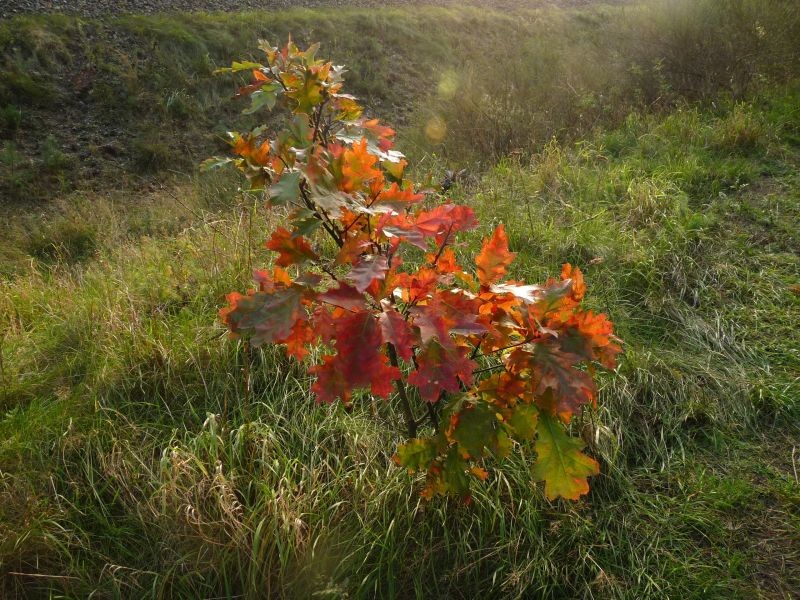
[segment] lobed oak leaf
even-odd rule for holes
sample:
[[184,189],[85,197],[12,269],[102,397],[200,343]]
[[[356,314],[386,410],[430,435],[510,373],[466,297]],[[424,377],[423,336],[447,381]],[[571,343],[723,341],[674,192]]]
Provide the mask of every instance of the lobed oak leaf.
[[296,236],[283,227],[279,227],[273,233],[270,239],[266,244],[266,248],[280,254],[275,263],[280,266],[285,267],[295,264],[299,264],[309,260],[317,260],[319,257],[313,250],[307,240],[301,236]]
[[340,283],[338,287],[329,290],[318,295],[317,300],[327,304],[349,310],[366,309],[366,304],[363,294],[348,284]]
[[437,456],[438,452],[437,446],[434,440],[430,438],[414,438],[398,446],[397,451],[393,458],[394,462],[400,466],[406,467],[412,472],[428,469],[430,465]]
[[616,343],[617,339],[613,334],[613,325],[604,314],[596,314],[591,311],[574,313],[567,322],[559,338],[561,349],[566,352],[578,355],[589,361],[597,360],[610,369],[616,368],[616,355],[621,352],[620,346]]
[[531,353],[524,349],[517,349],[512,352],[507,361],[514,371],[521,365],[529,369],[534,393],[539,399],[546,397],[546,392],[552,392],[552,406],[537,401],[541,407],[551,413],[556,413],[566,421],[584,405],[595,403],[597,388],[591,374],[576,368],[582,361],[580,356],[561,351],[553,340],[534,344],[535,350]]
[[290,335],[282,342],[286,344],[287,350],[287,354],[301,361],[310,354],[309,353],[307,346],[312,344],[318,337],[310,323],[306,320],[302,319],[298,319],[292,327]]
[[515,438],[521,441],[529,441],[533,439],[536,433],[539,416],[539,411],[535,405],[523,403],[519,403],[510,409],[505,417],[506,422],[511,429]]
[[395,161],[387,159],[383,159],[380,164],[386,172],[388,176],[389,181],[393,181],[399,183],[403,180],[403,174],[408,163],[406,159],[402,159]]
[[259,346],[265,343],[281,343],[291,335],[292,328],[302,314],[301,302],[303,291],[299,286],[283,287],[270,292],[258,292],[244,296],[235,293],[228,296],[230,306],[220,314],[232,333],[248,335],[253,346]]
[[427,240],[434,239],[439,246],[443,245],[453,233],[474,228],[477,224],[474,213],[471,208],[452,204],[445,204],[428,211],[421,211],[415,215],[408,215],[404,214],[384,216],[379,223],[378,228],[384,235],[400,237],[409,243],[425,250]]
[[426,255],[426,261],[440,273],[463,273],[463,269],[457,262],[455,253],[451,247],[447,246],[437,253],[430,253]]
[[338,112],[336,116],[337,119],[343,121],[354,121],[358,119],[363,112],[363,108],[358,103],[355,97],[344,94],[336,94],[334,98],[334,107]]
[[340,184],[340,189],[346,192],[352,192],[361,189],[364,184],[370,182],[374,179],[383,177],[382,171],[374,167],[378,160],[377,156],[369,152],[367,139],[363,138],[361,141],[353,143],[351,147],[345,150],[342,155],[342,174],[344,179]]
[[431,465],[428,470],[427,484],[422,493],[423,497],[430,499],[435,495],[455,494],[459,496],[468,504],[470,500],[469,490],[471,469],[468,463],[461,455],[456,446],[452,446],[444,458],[437,458]]
[[417,355],[417,368],[408,377],[408,382],[417,387],[423,400],[432,403],[437,402],[442,391],[453,393],[460,391],[462,382],[465,386],[471,385],[476,363],[465,356],[467,349],[450,344],[445,346],[434,340],[424,345]]
[[259,284],[259,291],[264,292],[272,292],[277,288],[292,286],[293,282],[287,271],[279,267],[275,267],[272,272],[265,270],[254,270],[253,275],[253,280]]
[[569,263],[565,263],[562,268],[561,275],[561,280],[569,280],[571,283],[571,296],[575,301],[580,302],[584,297],[586,290],[585,280],[581,271],[578,267],[574,267]]
[[423,343],[436,339],[444,346],[452,345],[451,335],[461,335],[465,336],[484,333],[487,329],[484,325],[478,322],[477,301],[459,293],[447,291],[441,291],[432,295],[426,304],[411,308],[411,312],[414,316],[414,326],[419,328]]
[[439,282],[440,275],[435,270],[423,267],[414,273],[398,273],[396,279],[396,284],[401,291],[401,298],[404,302],[414,304],[426,298],[436,287]]
[[363,252],[372,245],[368,235],[364,232],[359,231],[347,238],[336,256],[336,265],[345,265],[352,264],[360,256],[365,253]]
[[548,415],[540,415],[537,431],[538,435],[535,445],[537,456],[532,472],[536,481],[545,481],[545,496],[551,501],[559,497],[575,500],[589,491],[588,477],[599,474],[599,466],[596,461],[582,453],[583,444],[581,440],[570,437],[566,434],[562,425],[554,418]]
[[449,439],[457,443],[462,456],[466,458],[478,458],[483,456],[485,448],[493,448],[496,444],[497,419],[493,408],[487,404],[479,402],[464,406],[460,411],[451,414],[450,422],[446,433]]
[[470,468],[471,474],[481,481],[485,481],[488,477],[489,473],[484,469],[480,467],[474,466]]
[[516,254],[509,252],[508,245],[508,241],[504,227],[501,223],[495,230],[490,240],[484,239],[483,246],[476,260],[476,264],[478,269],[478,278],[482,286],[489,286],[500,280],[506,272],[507,268],[513,261]]
[[282,205],[296,201],[300,195],[300,185],[302,176],[300,172],[284,172],[278,181],[271,186],[269,191],[270,203],[273,205]]
[[319,401],[331,403],[338,397],[345,403],[350,403],[354,389],[369,387],[375,396],[386,398],[392,393],[393,380],[400,377],[400,372],[397,368],[389,366],[387,357],[381,353],[380,349],[384,341],[377,321],[369,311],[358,311],[342,315],[334,321],[336,354],[323,357],[323,363],[314,367],[309,371],[318,378],[311,388]]
[[393,183],[390,187],[379,192],[375,202],[376,205],[385,205],[390,207],[397,212],[404,210],[410,206],[423,201],[426,195],[416,193],[411,189],[402,189],[397,183]]
[[390,138],[394,136],[396,132],[390,127],[383,125],[381,125],[379,119],[370,119],[372,120],[367,120],[361,123],[362,128],[370,133],[376,138]]
[[527,401],[530,396],[530,382],[522,378],[518,374],[505,371],[490,376],[480,382],[478,389],[484,396],[490,398],[492,402],[501,406],[512,406],[517,404],[524,399]]
[[410,361],[413,355],[412,350],[416,340],[408,323],[397,311],[389,306],[384,306],[384,309],[379,318],[383,338],[387,343],[391,343],[394,347],[399,357],[406,361]]
[[347,276],[347,279],[352,282],[357,290],[362,293],[367,290],[375,279],[384,279],[389,269],[388,259],[384,256],[376,255],[372,255],[363,258],[355,265]]

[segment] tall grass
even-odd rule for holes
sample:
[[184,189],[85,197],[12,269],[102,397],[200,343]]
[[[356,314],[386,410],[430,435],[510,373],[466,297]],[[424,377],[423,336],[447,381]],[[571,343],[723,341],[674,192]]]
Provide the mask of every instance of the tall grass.
[[[222,134],[241,119],[230,99],[237,86],[228,78],[213,77],[214,68],[253,52],[258,37],[276,41],[291,34],[301,43],[322,42],[322,53],[349,67],[348,88],[363,99],[371,112],[405,127],[404,148],[418,160],[433,151],[454,164],[480,170],[511,152],[535,153],[554,135],[561,138],[586,134],[597,126],[618,126],[629,112],[671,108],[687,99],[705,101],[726,95],[738,100],[762,84],[786,81],[798,72],[796,41],[800,35],[800,15],[790,0],[657,0],[633,5],[593,6],[567,10],[519,8],[509,12],[474,7],[367,10],[296,10],[266,13],[121,16],[101,21],[55,16],[19,17],[0,24],[0,108],[10,116],[0,135],[15,142],[16,169],[0,164],[0,190],[11,199],[41,198],[55,185],[66,189],[109,178],[115,186],[136,184],[137,176],[188,170],[201,159],[222,147]],[[57,146],[65,147],[65,162],[47,170],[42,127],[51,128]]]
[[203,179],[156,191],[141,207],[98,195],[88,204],[65,204],[42,217],[42,231],[70,230],[64,223],[94,224],[94,250],[78,260],[57,252],[23,262],[0,285],[3,320],[0,451],[0,575],[4,597],[341,597],[664,598],[790,597],[800,581],[800,555],[796,545],[800,488],[793,472],[792,440],[796,440],[800,375],[795,329],[800,304],[788,288],[800,278],[798,147],[798,91],[719,105],[709,110],[685,107],[669,116],[632,116],[621,126],[570,145],[553,142],[531,159],[508,158],[474,184],[453,191],[472,198],[483,224],[462,250],[469,254],[497,220],[505,221],[518,261],[516,275],[532,281],[554,272],[564,259],[585,266],[594,308],[610,312],[627,347],[619,372],[604,378],[600,408],[577,424],[603,468],[586,502],[548,503],[528,473],[527,448],[475,492],[471,507],[452,500],[422,501],[411,478],[389,459],[401,435],[386,437],[387,407],[366,398],[353,411],[313,405],[304,369],[273,349],[250,353],[222,336],[214,316],[225,292],[245,286],[251,267],[269,260],[260,240],[264,216],[246,197],[219,198],[230,182]]
[[527,20],[511,14],[511,30],[480,37],[480,52],[475,53],[473,38],[460,39],[453,53],[456,62],[441,67],[438,88],[420,107],[419,126],[413,140],[428,150],[432,146],[454,162],[491,164],[498,157],[514,151],[536,152],[554,136],[566,138],[585,135],[595,128],[619,125],[631,111],[671,109],[687,100],[711,102],[721,95],[738,101],[769,81],[785,81],[795,77],[800,65],[794,41],[800,36],[800,13],[793,2],[763,2],[759,0],[660,0],[621,6],[601,6],[591,10],[534,12]]

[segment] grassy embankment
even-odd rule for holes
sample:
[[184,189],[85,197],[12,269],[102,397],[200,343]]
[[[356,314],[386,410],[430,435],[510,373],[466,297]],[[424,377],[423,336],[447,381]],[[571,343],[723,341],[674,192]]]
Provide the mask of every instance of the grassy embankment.
[[[757,87],[786,80],[798,62],[771,11],[760,16],[683,6],[684,13],[607,12],[527,14],[524,19],[468,12],[286,13],[259,30],[252,16],[125,18],[98,24],[56,18],[19,20],[2,35],[64,46],[67,65],[91,56],[99,64],[130,63],[131,87],[89,104],[93,115],[124,115],[115,103],[134,92],[117,156],[97,155],[98,173],[119,173],[111,183],[57,176],[24,180],[29,196],[44,198],[58,178],[70,186],[131,189],[67,193],[46,204],[7,203],[3,238],[0,458],[0,574],[3,594],[181,597],[285,594],[292,597],[411,596],[598,597],[787,597],[800,586],[798,442],[800,275],[800,93],[794,85],[758,94]],[[475,204],[483,228],[467,239],[469,252],[498,219],[506,222],[518,261],[516,275],[532,281],[555,271],[563,260],[587,266],[590,303],[611,314],[627,347],[618,374],[604,376],[601,408],[591,417],[592,451],[604,465],[586,502],[548,504],[531,481],[523,458],[475,492],[473,505],[419,501],[408,478],[388,461],[397,439],[385,438],[382,406],[314,408],[303,369],[268,349],[258,356],[249,387],[238,346],[219,338],[214,316],[224,293],[245,286],[251,266],[269,260],[260,246],[263,215],[235,193],[233,180],[206,178],[134,187],[143,167],[127,137],[202,151],[215,142],[191,137],[232,115],[221,108],[226,85],[190,77],[200,42],[214,64],[238,55],[256,35],[290,30],[323,40],[336,60],[356,65],[350,81],[381,112],[422,99],[424,108],[405,112],[403,138],[426,165],[457,164],[519,148],[535,152],[531,160],[516,154],[473,176],[454,194]],[[50,98],[6,132],[33,156],[26,168],[41,170],[46,158],[20,134],[54,121]],[[427,158],[423,129],[434,115],[448,126],[438,159]],[[174,89],[184,89],[191,116],[176,122],[164,103]],[[658,32],[662,45],[639,42],[641,53],[662,52],[629,69],[637,33]],[[434,53],[460,37],[458,28],[484,33],[452,55]],[[702,100],[727,92],[749,98],[695,108],[683,99]],[[681,89],[680,80],[702,68],[709,89]],[[545,45],[554,22],[575,33],[556,45]],[[173,57],[172,78],[158,81],[159,57]],[[24,94],[10,69],[3,77],[4,94]],[[719,27],[703,31],[693,10],[716,17]],[[752,46],[720,43],[736,32],[752,35]],[[436,96],[424,97],[424,76],[436,72]],[[53,92],[69,106],[75,90],[65,82]],[[745,58],[715,62],[720,47]],[[519,64],[502,77],[493,64]],[[554,132],[574,141],[543,143]],[[529,46],[510,54],[510,44],[524,39]],[[105,44],[113,30],[120,40],[114,50]],[[363,42],[367,30],[385,42]],[[51,51],[33,60],[61,60]],[[492,97],[465,92],[491,88]],[[64,152],[68,166],[84,163]],[[399,71],[391,63],[406,51]]]

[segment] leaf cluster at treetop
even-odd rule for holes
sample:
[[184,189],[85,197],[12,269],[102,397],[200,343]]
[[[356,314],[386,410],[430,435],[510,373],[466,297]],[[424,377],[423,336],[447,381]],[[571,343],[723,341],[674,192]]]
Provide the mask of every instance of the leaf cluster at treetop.
[[[221,317],[234,336],[245,336],[252,345],[283,344],[291,356],[303,361],[320,343],[328,352],[309,370],[317,379],[311,388],[320,402],[353,402],[355,391],[367,388],[374,397],[397,399],[410,439],[396,450],[395,463],[426,476],[425,497],[452,492],[468,499],[471,479],[486,480],[488,461],[503,459],[519,444],[533,444],[537,457],[532,469],[533,479],[544,482],[546,497],[576,499],[588,492],[588,477],[599,473],[598,463],[582,452],[582,441],[569,435],[566,428],[575,414],[596,402],[595,362],[613,369],[620,347],[607,316],[582,309],[585,284],[581,270],[566,263],[559,278],[537,285],[503,280],[514,257],[502,224],[484,242],[473,271],[461,267],[454,251],[457,233],[478,226],[472,208],[447,202],[432,184],[418,186],[404,175],[407,162],[393,147],[394,130],[366,117],[354,96],[342,93],[344,68],[316,58],[317,44],[302,52],[291,40],[282,48],[261,44],[267,63],[237,62],[222,72],[251,72],[253,81],[239,90],[238,96],[251,99],[246,114],[282,107],[292,116],[277,134],[262,126],[247,133],[230,133],[234,157],[208,159],[204,169],[232,163],[247,177],[250,191],[263,194],[268,208],[279,208],[287,214],[288,226],[275,228],[265,246],[278,254],[273,268],[254,272],[258,289],[230,295]],[[418,435],[422,425],[430,425],[431,435]],[[326,250],[323,238],[331,240],[335,251]]]

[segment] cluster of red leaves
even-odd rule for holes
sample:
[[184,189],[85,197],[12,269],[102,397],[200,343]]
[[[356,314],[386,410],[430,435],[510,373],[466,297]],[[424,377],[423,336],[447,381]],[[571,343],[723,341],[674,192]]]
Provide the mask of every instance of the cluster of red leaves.
[[[209,168],[232,162],[247,176],[251,190],[263,192],[268,207],[283,207],[289,226],[275,229],[265,246],[277,255],[274,270],[255,272],[258,289],[230,295],[221,317],[234,336],[247,336],[252,344],[284,344],[291,355],[302,361],[313,346],[329,350],[309,372],[317,379],[311,388],[321,402],[351,402],[360,389],[382,398],[397,397],[411,440],[399,447],[395,459],[399,465],[428,474],[425,494],[446,493],[468,494],[470,478],[486,479],[486,462],[506,456],[517,443],[533,443],[537,454],[532,476],[544,482],[547,497],[577,498],[588,491],[587,477],[598,472],[598,464],[582,452],[581,440],[568,436],[565,426],[584,406],[595,404],[597,393],[592,367],[596,362],[612,369],[619,349],[607,317],[581,309],[585,286],[581,270],[565,264],[560,277],[537,286],[504,279],[514,257],[502,224],[484,241],[471,269],[461,265],[454,250],[455,234],[478,227],[474,212],[467,206],[433,202],[439,195],[416,187],[405,175],[406,160],[393,147],[394,130],[365,118],[354,97],[341,93],[343,69],[315,58],[316,46],[302,52],[291,41],[281,49],[261,44],[268,63],[235,63],[227,72],[251,71],[253,80],[238,93],[251,99],[247,113],[282,105],[293,115],[284,129],[268,140],[265,127],[230,137],[235,158],[212,158],[204,165]],[[424,410],[433,432],[428,437],[417,436],[419,408]],[[332,238],[336,251],[326,253],[318,238]]]

